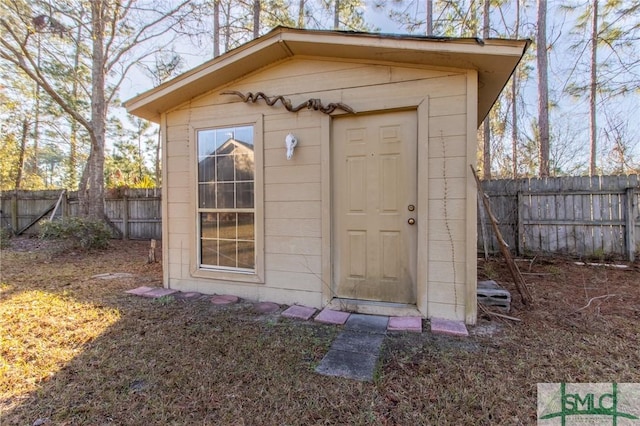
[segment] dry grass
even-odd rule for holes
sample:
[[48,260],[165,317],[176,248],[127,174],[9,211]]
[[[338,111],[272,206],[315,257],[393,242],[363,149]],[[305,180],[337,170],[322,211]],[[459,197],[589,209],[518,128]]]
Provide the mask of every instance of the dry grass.
[[[640,271],[578,266],[562,261],[532,263],[521,267],[530,286],[537,303],[535,310],[522,310],[517,301],[511,314],[524,319],[520,324],[482,316],[469,338],[454,338],[429,334],[395,334],[386,338],[375,382],[365,383],[317,375],[313,371],[338,332],[339,328],[254,313],[248,303],[227,308],[216,307],[206,300],[186,301],[169,298],[153,300],[126,295],[122,291],[142,285],[160,285],[161,265],[146,265],[147,243],[114,241],[108,252],[56,255],[39,247],[29,251],[3,250],[0,295],[0,425],[30,425],[38,418],[49,418],[54,425],[279,424],[530,424],[535,421],[536,383],[561,381],[640,382],[637,322],[640,316]],[[499,261],[493,261],[478,268],[509,287],[508,276]],[[101,281],[90,277],[105,272],[129,272],[135,277]]]

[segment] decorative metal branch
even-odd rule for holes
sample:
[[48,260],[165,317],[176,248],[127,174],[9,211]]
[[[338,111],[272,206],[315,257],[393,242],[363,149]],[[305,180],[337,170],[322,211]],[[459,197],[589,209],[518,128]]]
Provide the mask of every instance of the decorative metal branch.
[[238,91],[227,91],[220,93],[223,95],[235,95],[241,98],[245,102],[250,102],[254,103],[263,98],[269,106],[273,106],[278,100],[289,112],[297,112],[304,108],[322,112],[329,115],[337,109],[339,109],[349,113],[355,113],[355,111],[350,107],[342,103],[331,103],[325,106],[320,99],[310,99],[300,105],[293,107],[290,100],[281,96],[274,96],[270,97],[261,92],[253,93],[248,91],[246,95]]

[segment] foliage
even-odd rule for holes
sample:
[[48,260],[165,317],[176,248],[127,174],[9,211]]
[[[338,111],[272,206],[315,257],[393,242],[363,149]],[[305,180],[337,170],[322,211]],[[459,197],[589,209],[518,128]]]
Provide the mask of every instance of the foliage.
[[[10,133],[0,135],[0,190],[6,191],[15,189],[16,180],[20,163],[19,159],[20,155],[20,145],[14,134]],[[25,168],[22,172],[22,176],[20,189],[40,189],[44,187],[44,180],[32,169]],[[32,158],[33,150],[30,148],[25,151],[25,157]]]
[[41,224],[41,231],[40,236],[42,239],[57,240],[63,240],[74,248],[91,249],[102,249],[106,248],[111,237],[111,233],[104,221],[97,220],[89,218],[69,217],[61,220],[45,221]]

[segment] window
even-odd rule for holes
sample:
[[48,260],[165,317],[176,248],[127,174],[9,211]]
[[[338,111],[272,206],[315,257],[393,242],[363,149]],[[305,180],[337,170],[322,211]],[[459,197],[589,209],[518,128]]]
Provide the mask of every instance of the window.
[[199,267],[244,272],[255,272],[256,258],[255,229],[255,203],[254,189],[255,177],[254,132],[253,125],[200,130],[196,131],[198,159],[198,206],[199,228]]

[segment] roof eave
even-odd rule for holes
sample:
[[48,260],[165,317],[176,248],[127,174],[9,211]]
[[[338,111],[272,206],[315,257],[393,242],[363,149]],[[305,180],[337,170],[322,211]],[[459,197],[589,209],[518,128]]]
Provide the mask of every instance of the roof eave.
[[166,83],[128,100],[124,105],[130,113],[152,121],[158,122],[162,113],[182,103],[277,61],[298,55],[355,60],[361,60],[467,69],[478,70],[478,125],[485,118],[520,61],[529,44],[530,40],[476,39],[456,39],[364,33],[349,33],[337,31],[312,31],[278,27],[266,35],[213,59]]

